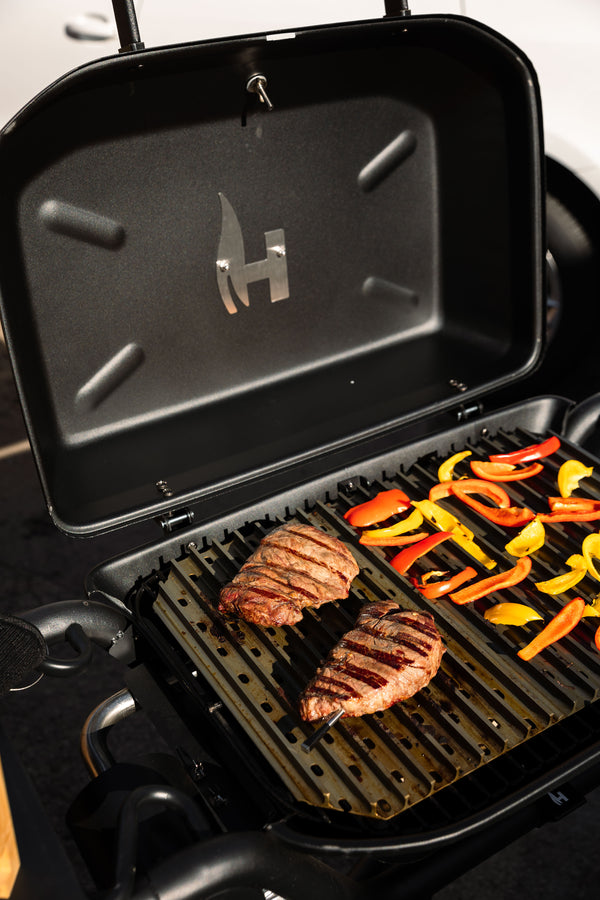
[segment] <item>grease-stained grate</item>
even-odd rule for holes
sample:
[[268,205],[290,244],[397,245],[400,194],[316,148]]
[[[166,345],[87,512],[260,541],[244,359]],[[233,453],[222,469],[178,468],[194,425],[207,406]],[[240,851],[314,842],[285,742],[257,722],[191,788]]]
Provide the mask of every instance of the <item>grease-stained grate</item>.
[[[383,489],[402,486],[414,500],[424,498],[435,479],[439,458],[420,460],[406,473],[383,474],[380,483],[363,485],[351,496],[340,492],[335,501],[321,501],[308,510],[297,510],[290,518],[312,524],[341,539],[350,547],[361,569],[348,599],[305,611],[302,621],[293,627],[262,628],[237,620],[225,620],[215,611],[220,586],[230,580],[264,535],[280,522],[253,522],[170,563],[169,575],[160,585],[153,609],[299,802],[387,820],[514,747],[597,698],[600,693],[600,657],[591,642],[596,620],[581,623],[576,632],[529,664],[521,661],[515,653],[540,627],[515,628],[491,626],[483,617],[484,608],[504,598],[536,606],[548,619],[565,601],[536,592],[533,582],[563,571],[566,557],[577,550],[590,525],[567,525],[550,528],[545,546],[535,558],[531,577],[519,586],[466,607],[453,605],[449,599],[427,602],[388,564],[389,551],[364,547],[342,517],[346,508]],[[380,713],[339,721],[308,755],[300,746],[314,727],[301,721],[295,708],[298,695],[328,651],[353,624],[362,604],[383,597],[393,599],[403,608],[432,611],[446,647],[439,672],[428,686],[414,697]],[[570,454],[566,448],[547,464],[542,475],[523,483],[505,485],[516,503],[543,510],[561,462]],[[507,533],[457,507],[454,500],[443,503],[474,531],[476,540],[502,568],[515,563],[504,551]],[[473,562],[457,544],[446,542],[436,549],[436,568],[456,569]],[[483,455],[532,442],[536,437],[521,433],[495,436],[472,450]],[[588,578],[577,587],[581,596],[593,597],[597,591]],[[589,496],[600,496],[600,484],[594,476],[585,487]],[[491,574],[480,565],[481,578]]]

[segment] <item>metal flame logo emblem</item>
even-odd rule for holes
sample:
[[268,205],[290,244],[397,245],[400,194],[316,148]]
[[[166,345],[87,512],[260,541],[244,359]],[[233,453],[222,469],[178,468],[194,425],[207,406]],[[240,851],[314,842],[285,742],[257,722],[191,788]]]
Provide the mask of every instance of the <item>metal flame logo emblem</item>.
[[271,302],[289,298],[289,289],[284,230],[279,228],[265,233],[266,259],[246,263],[245,258],[244,242],[240,225],[234,210],[224,194],[219,193],[222,217],[222,225],[216,264],[217,281],[222,300],[229,314],[235,314],[238,310],[230,289],[231,285],[237,297],[245,306],[249,307],[248,285],[261,280],[269,280]]

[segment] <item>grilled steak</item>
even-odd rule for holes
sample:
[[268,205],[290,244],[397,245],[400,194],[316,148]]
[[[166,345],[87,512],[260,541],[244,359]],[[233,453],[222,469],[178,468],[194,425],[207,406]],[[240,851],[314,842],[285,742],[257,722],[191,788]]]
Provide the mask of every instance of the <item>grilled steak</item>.
[[359,568],[349,550],[337,539],[310,525],[289,523],[266,535],[229,585],[220,591],[219,611],[238,616],[250,622],[264,626],[293,624],[299,621],[306,606],[318,607],[327,602],[348,597],[351,581],[359,573]]
[[301,717],[309,722],[326,717],[342,708],[346,716],[359,716],[387,708],[397,702],[411,697],[428,683],[438,670],[444,648],[431,614],[400,610],[397,604],[390,601],[378,601],[364,606],[358,617],[355,628],[348,632],[332,650],[326,660],[301,695],[299,703]]

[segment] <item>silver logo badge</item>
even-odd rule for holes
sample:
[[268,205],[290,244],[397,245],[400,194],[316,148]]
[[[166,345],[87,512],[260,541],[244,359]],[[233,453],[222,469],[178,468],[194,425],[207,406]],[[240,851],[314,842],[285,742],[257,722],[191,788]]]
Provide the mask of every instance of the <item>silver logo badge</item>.
[[240,302],[249,307],[248,285],[255,282],[268,279],[270,287],[270,298],[272,303],[289,297],[289,289],[284,230],[280,229],[265,232],[266,258],[254,262],[246,263],[243,237],[240,225],[234,210],[224,194],[219,193],[222,217],[222,225],[216,264],[217,281],[222,300],[229,314],[235,314],[238,310],[230,289],[231,284]]

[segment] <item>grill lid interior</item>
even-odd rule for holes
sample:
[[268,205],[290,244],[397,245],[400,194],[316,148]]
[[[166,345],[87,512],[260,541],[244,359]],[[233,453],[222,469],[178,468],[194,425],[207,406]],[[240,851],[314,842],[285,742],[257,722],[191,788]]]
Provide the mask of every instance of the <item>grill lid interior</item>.
[[[84,67],[58,82],[18,115],[0,137],[0,220],[3,239],[0,273],[3,321],[29,432],[51,514],[60,527],[74,533],[99,532],[197,500],[253,477],[263,479],[289,469],[292,484],[305,458],[489,391],[534,368],[541,351],[543,292],[541,125],[535,72],[515,47],[465,18],[413,18],[299,30],[268,40],[264,35],[127,54]],[[264,74],[275,110],[269,113],[245,84],[257,73]]]

